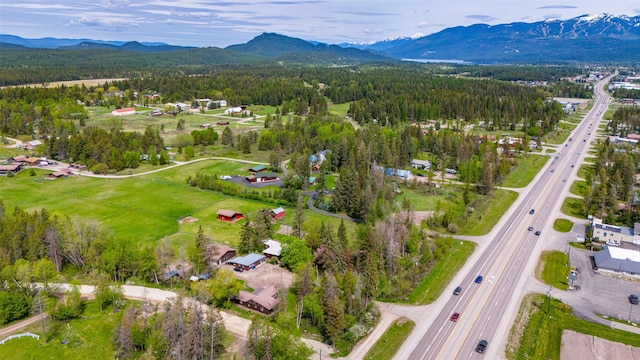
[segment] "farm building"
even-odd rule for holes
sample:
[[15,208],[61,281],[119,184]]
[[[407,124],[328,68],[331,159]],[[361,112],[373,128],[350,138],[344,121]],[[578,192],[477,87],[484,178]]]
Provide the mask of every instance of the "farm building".
[[267,166],[265,165],[256,165],[248,169],[249,172],[256,173],[261,172],[267,169]]
[[247,271],[255,268],[261,264],[265,262],[265,256],[258,254],[254,253],[250,253],[249,255],[236,257],[232,259],[227,261],[226,263],[242,270]]
[[135,108],[120,108],[122,109],[118,109],[114,110],[111,112],[112,116],[126,116],[135,114],[136,112]]
[[42,142],[39,140],[34,140],[27,142],[23,143],[22,148],[25,150],[32,150],[36,148],[38,146],[42,145]]
[[279,180],[277,173],[265,171],[262,171],[246,177],[247,180],[252,183],[257,183],[273,181]]
[[229,222],[234,222],[242,218],[243,218],[243,213],[232,210],[219,210],[217,213],[217,219]]
[[268,239],[264,241],[265,251],[264,249],[263,253],[266,257],[266,258],[270,259],[274,257],[278,258],[281,256],[282,250],[282,246],[280,242],[275,240],[269,239]]
[[20,163],[11,163],[13,164],[5,165],[0,165],[0,175],[8,175],[6,174],[11,173],[15,174],[19,172],[21,168],[22,164]]
[[214,249],[214,254],[210,262],[210,266],[218,266],[225,263],[228,260],[236,256],[236,250],[224,244],[217,244],[213,245]]
[[241,290],[237,296],[234,299],[238,304],[249,309],[258,311],[267,315],[272,313],[277,303],[277,291],[273,285],[266,288],[259,288],[251,292]]
[[285,212],[284,208],[280,207],[270,210],[270,214],[273,218],[277,220],[283,218],[285,214]]

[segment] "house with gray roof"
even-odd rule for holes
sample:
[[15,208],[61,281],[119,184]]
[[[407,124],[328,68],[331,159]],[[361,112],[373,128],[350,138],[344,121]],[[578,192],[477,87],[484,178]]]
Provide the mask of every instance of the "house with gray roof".
[[226,263],[242,270],[247,271],[255,268],[265,262],[265,256],[261,254],[251,253],[249,255],[236,257],[232,259],[227,261]]
[[617,247],[605,246],[604,250],[594,253],[594,261],[597,268],[601,270],[620,273],[624,273],[632,275],[640,275],[640,252],[635,250],[625,249]]

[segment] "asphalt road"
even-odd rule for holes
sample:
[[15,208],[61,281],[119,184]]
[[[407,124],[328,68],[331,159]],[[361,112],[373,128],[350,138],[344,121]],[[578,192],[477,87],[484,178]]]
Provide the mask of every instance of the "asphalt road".
[[[459,297],[446,292],[435,304],[431,312],[425,315],[393,359],[493,359],[504,358],[504,347],[508,333],[529,280],[544,245],[545,231],[550,232],[570,182],[562,181],[575,176],[580,164],[586,154],[591,138],[595,138],[595,127],[608,105],[608,99],[602,88],[608,78],[598,83],[595,89],[597,99],[593,108],[571,135],[572,140],[560,147],[557,156],[536,177],[488,236],[489,240],[479,246],[479,250],[470,260],[470,264],[455,278],[456,283],[450,285],[451,291],[459,284],[463,289]],[[484,355],[475,352],[476,345],[482,339],[487,340],[489,344]],[[458,312],[462,315],[456,323],[448,320],[453,312]],[[541,231],[540,237],[526,229],[530,226]],[[478,274],[485,278],[480,285],[473,282]],[[536,209],[534,214],[529,213],[530,209]]]

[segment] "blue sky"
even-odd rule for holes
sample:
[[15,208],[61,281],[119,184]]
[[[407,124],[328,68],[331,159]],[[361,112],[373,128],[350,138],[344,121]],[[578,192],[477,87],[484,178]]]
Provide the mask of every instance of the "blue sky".
[[243,43],[264,32],[274,32],[293,37],[330,43],[375,41],[393,37],[427,35],[449,27],[482,23],[493,25],[518,21],[531,22],[555,18],[566,19],[580,15],[604,13],[633,16],[640,15],[640,0],[568,0],[563,2],[542,0],[390,0],[264,0],[173,0],[25,0],[17,1],[1,0],[0,5],[0,33],[30,38],[54,37],[59,38],[85,38],[104,40],[163,42],[174,45],[205,47],[209,46],[224,47],[232,44]]

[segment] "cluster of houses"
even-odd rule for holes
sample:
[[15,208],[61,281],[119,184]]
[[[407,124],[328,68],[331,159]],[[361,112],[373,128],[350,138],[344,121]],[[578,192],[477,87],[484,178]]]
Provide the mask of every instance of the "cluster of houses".
[[[22,169],[29,168],[46,166],[52,163],[45,158],[23,155],[19,155],[9,159],[4,163],[0,165],[0,175],[9,175],[10,173],[14,175],[21,171]],[[48,178],[52,179],[56,179],[73,175],[73,168],[66,168],[49,174]]]
[[[228,265],[232,267],[234,271],[239,272],[251,271],[259,267],[269,259],[279,259],[282,253],[282,246],[280,242],[272,239],[268,239],[264,241],[264,249],[262,253],[252,253],[242,256],[237,256],[235,249],[223,244],[218,244],[214,246],[214,254],[209,264],[212,267],[219,267],[223,265]],[[240,306],[266,314],[271,314],[275,309],[277,302],[277,290],[273,285],[268,287],[258,288],[251,292],[241,290],[233,299]],[[212,276],[210,272],[190,276],[189,281],[194,282],[208,279]],[[176,268],[169,271],[164,274],[165,280],[169,280],[175,277],[181,277],[180,270]]]
[[267,165],[256,165],[248,169],[252,174],[245,177],[248,182],[253,183],[260,183],[271,182],[279,180],[279,178],[277,174],[273,172],[267,170]]

